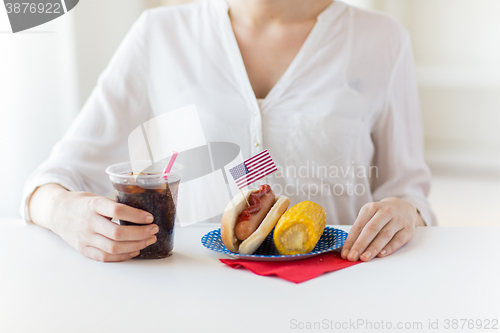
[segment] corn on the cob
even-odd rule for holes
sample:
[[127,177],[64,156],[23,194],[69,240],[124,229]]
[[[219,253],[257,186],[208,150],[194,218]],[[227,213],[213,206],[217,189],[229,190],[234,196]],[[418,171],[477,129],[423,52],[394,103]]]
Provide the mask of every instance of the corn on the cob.
[[292,207],[282,215],[275,228],[274,235],[274,242],[279,252],[286,255],[309,253],[313,250],[324,231],[326,220],[326,216],[323,208],[319,205],[310,201],[304,201]]

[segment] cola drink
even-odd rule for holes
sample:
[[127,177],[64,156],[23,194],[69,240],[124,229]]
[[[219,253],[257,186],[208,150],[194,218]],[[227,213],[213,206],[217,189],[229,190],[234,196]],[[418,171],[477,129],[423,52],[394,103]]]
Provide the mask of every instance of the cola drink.
[[[159,231],[156,235],[157,241],[153,244],[141,250],[139,256],[134,258],[151,259],[159,259],[168,257],[172,254],[174,239],[174,225],[176,214],[176,208],[178,192],[180,180],[180,174],[175,170],[167,175],[159,172],[142,172],[138,174],[131,172],[126,172],[122,164],[121,168],[111,166],[107,170],[115,190],[117,202],[152,213],[154,219],[153,223],[159,226]],[[142,225],[126,221],[120,220],[120,225]]]

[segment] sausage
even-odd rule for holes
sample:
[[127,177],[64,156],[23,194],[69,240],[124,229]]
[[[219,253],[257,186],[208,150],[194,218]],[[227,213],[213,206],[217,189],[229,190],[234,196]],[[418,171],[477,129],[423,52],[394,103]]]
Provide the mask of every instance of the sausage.
[[274,204],[275,200],[275,194],[268,184],[260,186],[260,189],[251,193],[248,199],[250,206],[246,208],[239,214],[235,228],[235,235],[240,241],[244,241],[246,239],[257,229],[268,213]]

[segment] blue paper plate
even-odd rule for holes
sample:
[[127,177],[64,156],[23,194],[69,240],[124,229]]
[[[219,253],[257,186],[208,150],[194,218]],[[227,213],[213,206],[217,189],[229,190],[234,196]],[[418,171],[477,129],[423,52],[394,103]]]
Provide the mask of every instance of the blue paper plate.
[[288,255],[281,255],[277,250],[274,244],[273,237],[274,229],[267,237],[254,254],[250,255],[240,254],[229,251],[225,246],[222,241],[220,233],[220,229],[213,230],[203,236],[201,242],[205,247],[213,251],[227,255],[234,258],[258,261],[284,261],[302,259],[314,256],[326,252],[332,251],[341,247],[344,243],[348,235],[345,231],[328,226],[326,226],[324,231],[314,250],[306,254]]

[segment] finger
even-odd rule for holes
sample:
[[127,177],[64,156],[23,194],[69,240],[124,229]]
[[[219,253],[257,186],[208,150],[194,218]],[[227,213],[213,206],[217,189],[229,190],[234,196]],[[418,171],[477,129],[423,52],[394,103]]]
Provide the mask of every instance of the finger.
[[348,254],[353,245],[365,226],[368,222],[375,214],[378,208],[377,203],[371,203],[364,205],[361,209],[357,218],[353,225],[343,246],[341,256],[343,259],[347,259]]
[[392,220],[384,226],[377,235],[364,252],[360,257],[360,260],[364,261],[368,261],[377,256],[384,247],[389,243],[396,233],[403,229],[403,226],[397,223],[393,220]]
[[357,261],[362,253],[364,253],[369,244],[373,241],[383,227],[391,221],[392,216],[380,210],[379,210],[365,226],[359,236],[357,240],[356,240],[346,258],[351,261]]
[[102,197],[96,197],[89,201],[90,208],[99,214],[106,217],[113,218],[135,223],[146,224],[152,223],[154,219],[151,214],[145,211],[122,204],[116,202],[108,198]]
[[378,257],[384,257],[389,255],[395,252],[405,244],[411,240],[413,236],[413,232],[406,230],[408,229],[402,229],[395,234],[391,240],[381,251],[378,255]]
[[139,255],[140,253],[139,251],[128,253],[116,255],[107,253],[97,248],[90,246],[86,246],[83,250],[82,254],[92,259],[104,262],[117,262],[124,261],[130,259]]
[[97,219],[91,224],[91,228],[94,233],[100,234],[112,240],[119,241],[131,241],[146,240],[150,238],[154,234],[158,233],[159,229],[157,225],[155,224],[141,226],[123,225],[119,225],[115,223],[108,220],[107,218],[102,217]]
[[109,254],[117,255],[135,252],[139,251],[156,242],[157,239],[155,235],[146,240],[136,241],[114,241],[108,238],[98,234],[94,234],[90,239],[90,246],[97,248]]

